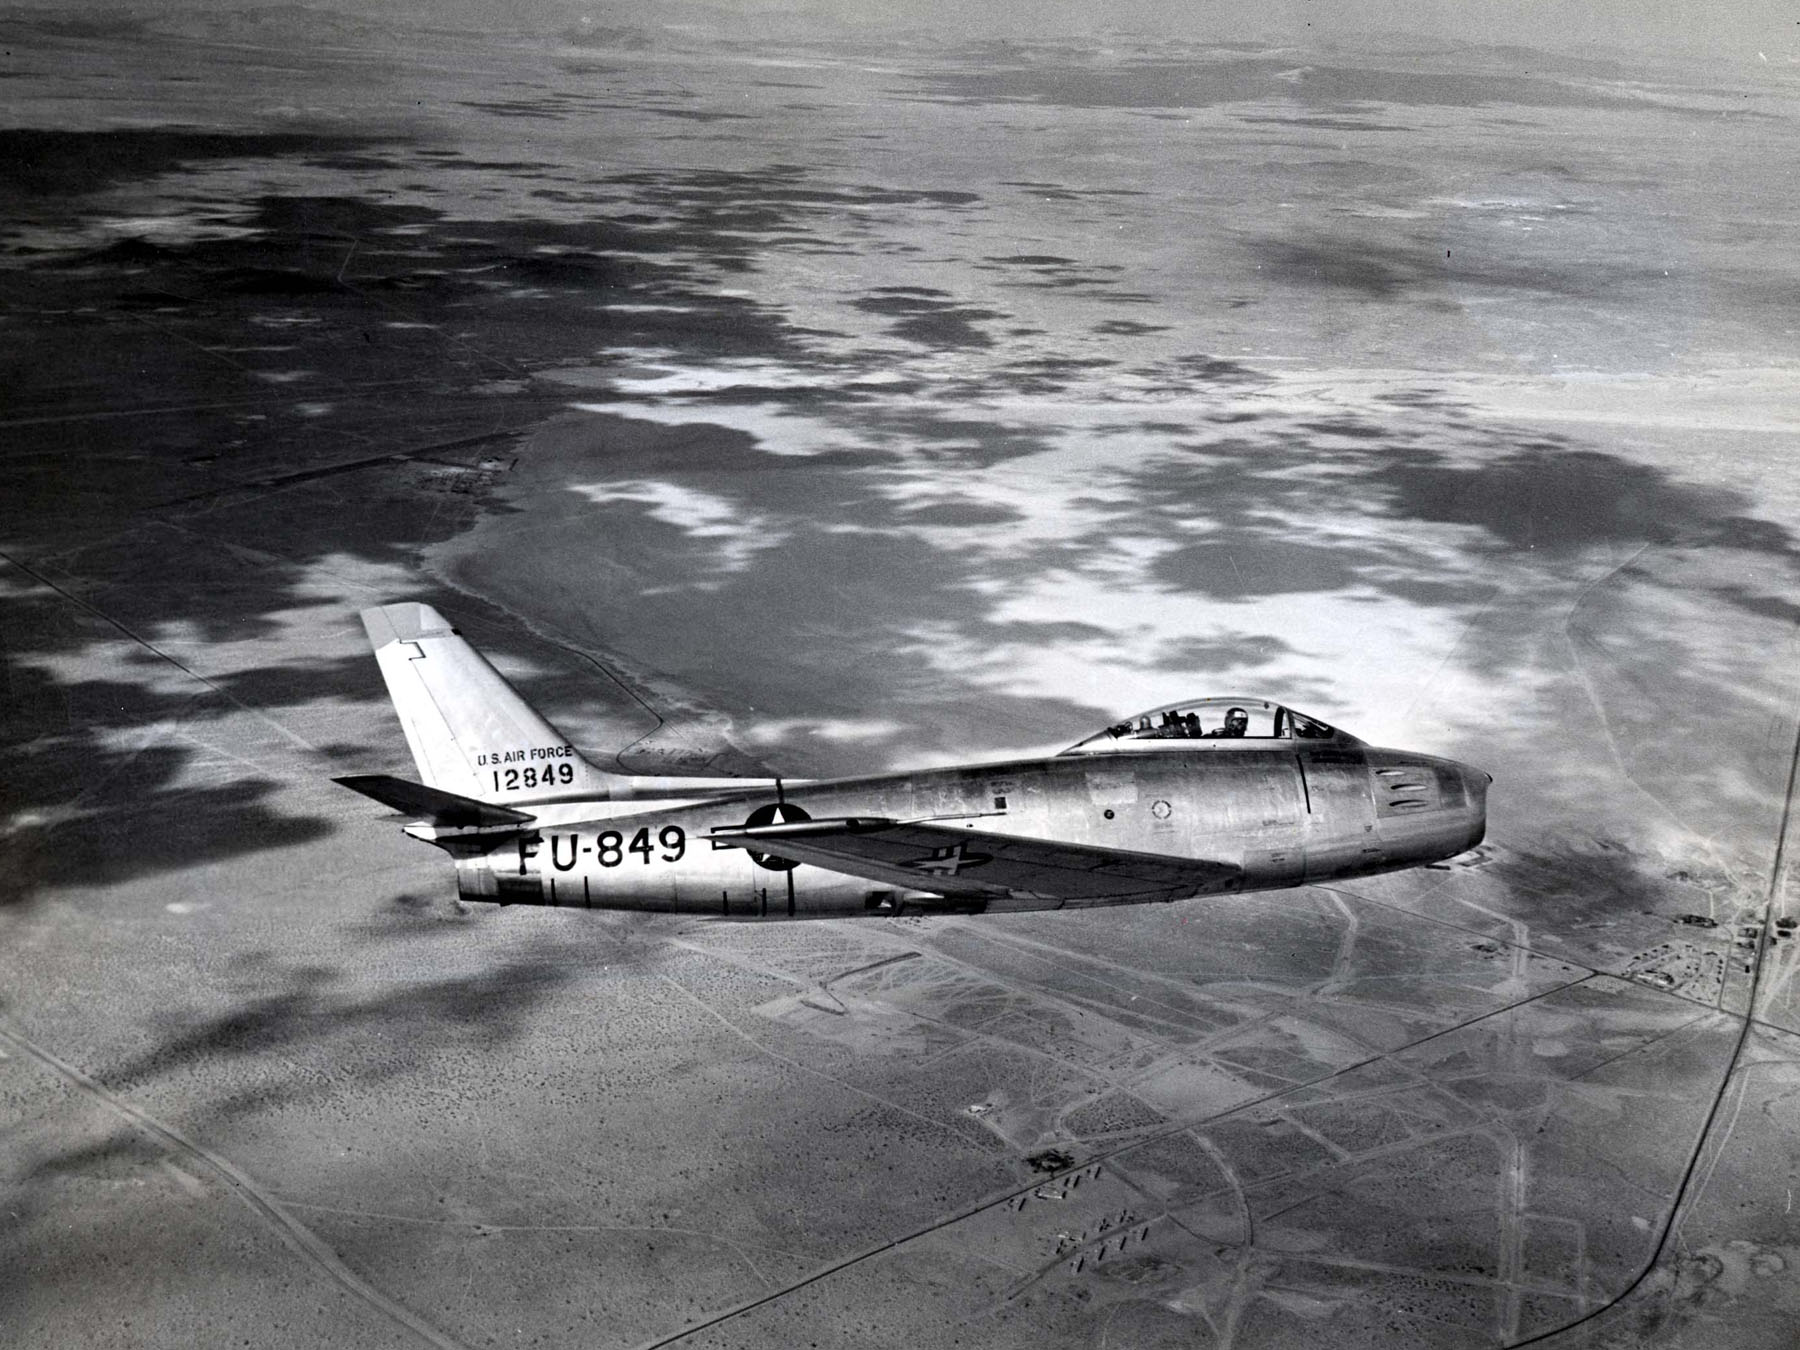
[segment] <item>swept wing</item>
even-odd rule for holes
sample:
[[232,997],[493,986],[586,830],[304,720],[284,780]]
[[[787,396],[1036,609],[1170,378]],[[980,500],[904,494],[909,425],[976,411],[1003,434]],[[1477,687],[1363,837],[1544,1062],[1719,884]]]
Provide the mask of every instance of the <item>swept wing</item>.
[[1099,904],[1168,900],[1233,888],[1242,871],[1234,865],[1206,860],[1176,858],[930,824],[860,817],[716,829],[711,836],[717,846],[739,846],[901,888],[930,891],[953,898],[1009,898]]

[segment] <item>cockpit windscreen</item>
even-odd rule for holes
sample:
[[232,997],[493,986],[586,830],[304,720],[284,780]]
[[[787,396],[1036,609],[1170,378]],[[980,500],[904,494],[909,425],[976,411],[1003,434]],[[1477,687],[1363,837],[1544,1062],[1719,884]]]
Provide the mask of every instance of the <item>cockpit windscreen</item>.
[[1218,742],[1300,740],[1353,740],[1326,723],[1269,701],[1244,698],[1203,698],[1167,705],[1121,721],[1078,743],[1063,753],[1095,753],[1128,748],[1136,750],[1160,748],[1161,743],[1201,741]]

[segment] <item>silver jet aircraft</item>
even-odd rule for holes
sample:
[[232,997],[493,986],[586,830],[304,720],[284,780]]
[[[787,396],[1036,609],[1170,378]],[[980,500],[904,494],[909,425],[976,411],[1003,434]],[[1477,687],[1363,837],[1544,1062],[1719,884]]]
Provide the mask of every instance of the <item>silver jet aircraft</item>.
[[1451,760],[1368,746],[1349,734],[1275,703],[1246,697],[1191,699],[1121,721],[1048,758],[817,781],[626,776],[597,769],[552,728],[436,610],[403,602],[361,614],[423,783],[375,774],[335,780],[416,819],[403,828],[453,857],[463,900],[699,914],[735,919],[843,917],[868,914],[1001,912],[1175,900],[1397,870],[1443,860],[1476,846],[1485,834],[1488,774]]

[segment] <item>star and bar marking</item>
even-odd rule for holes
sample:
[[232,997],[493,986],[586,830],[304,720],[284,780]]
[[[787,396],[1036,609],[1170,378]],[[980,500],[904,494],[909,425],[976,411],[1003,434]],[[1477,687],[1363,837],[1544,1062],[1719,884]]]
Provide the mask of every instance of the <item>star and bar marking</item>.
[[959,875],[962,869],[976,867],[992,861],[994,855],[969,851],[967,843],[960,841],[954,844],[934,849],[929,856],[899,863],[900,866],[929,876],[952,877]]

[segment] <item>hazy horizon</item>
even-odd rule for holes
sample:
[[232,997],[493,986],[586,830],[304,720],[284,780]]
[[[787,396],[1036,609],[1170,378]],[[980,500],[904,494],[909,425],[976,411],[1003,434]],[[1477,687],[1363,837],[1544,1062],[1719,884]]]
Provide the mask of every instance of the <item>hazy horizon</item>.
[[784,36],[837,23],[863,37],[881,32],[934,31],[951,40],[1053,40],[1116,31],[1191,41],[1249,41],[1263,43],[1374,43],[1395,38],[1520,47],[1552,53],[1607,51],[1623,54],[1713,60],[1778,68],[1800,66],[1800,32],[1789,7],[1767,0],[1712,8],[1700,23],[1691,9],[1637,0],[1600,0],[1575,6],[1548,0],[1503,0],[1476,8],[1434,0],[1349,0],[1327,8],[1296,0],[1224,0],[1200,11],[1176,0],[1091,5],[1072,0],[1014,0],[1002,7],[969,6],[956,0],[753,0],[740,4],[710,4],[695,0],[647,0],[610,4],[565,0],[512,0],[504,5],[465,0],[423,4],[418,0],[372,0],[365,5],[296,4],[281,0],[208,0],[172,7],[149,0],[68,0],[64,4],[0,6],[0,15],[143,19],[311,10],[373,23],[410,24],[500,35],[545,35],[585,23],[604,28],[741,28]]

